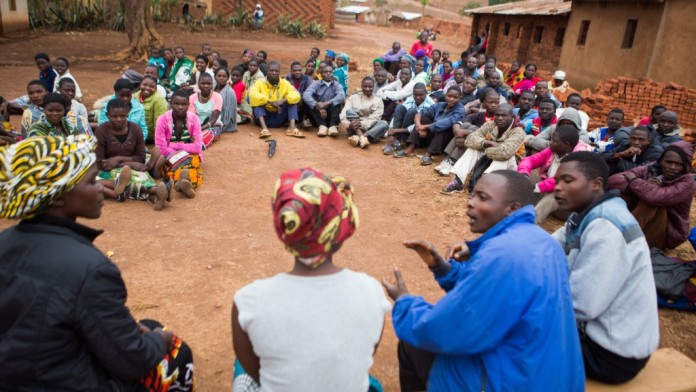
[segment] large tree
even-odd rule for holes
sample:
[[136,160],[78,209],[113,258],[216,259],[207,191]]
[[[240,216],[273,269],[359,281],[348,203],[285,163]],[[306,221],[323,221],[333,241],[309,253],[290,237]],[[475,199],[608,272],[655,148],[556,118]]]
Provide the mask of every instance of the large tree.
[[161,47],[164,43],[162,36],[156,31],[151,14],[150,4],[150,0],[121,0],[124,7],[124,11],[125,29],[129,39],[129,47],[120,53],[120,58],[136,61],[147,61],[151,48],[156,47]]

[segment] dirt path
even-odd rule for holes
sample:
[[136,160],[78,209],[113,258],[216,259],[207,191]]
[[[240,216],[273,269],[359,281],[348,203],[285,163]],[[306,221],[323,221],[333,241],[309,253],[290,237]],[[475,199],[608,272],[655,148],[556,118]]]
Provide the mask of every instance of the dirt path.
[[[194,200],[177,198],[163,212],[154,212],[148,204],[140,202],[106,203],[101,219],[87,223],[106,231],[95,243],[102,251],[114,251],[113,260],[121,269],[129,291],[129,305],[137,317],[159,319],[187,340],[193,349],[196,362],[196,385],[199,391],[230,390],[233,358],[229,322],[232,297],[239,288],[253,280],[289,270],[294,262],[276,238],[271,221],[270,198],[276,178],[287,168],[314,166],[328,173],[344,175],[354,183],[356,200],[361,216],[361,226],[335,258],[336,264],[367,273],[377,278],[390,274],[394,266],[400,267],[411,291],[434,301],[442,294],[431,275],[415,255],[400,245],[403,240],[424,237],[442,248],[455,240],[472,239],[465,214],[466,200],[463,196],[443,196],[437,192],[445,181],[413,159],[396,160],[382,155],[377,145],[363,151],[349,147],[344,134],[339,140],[319,139],[313,134],[302,140],[285,137],[280,129],[273,132],[278,144],[276,156],[268,160],[266,143],[251,135],[254,127],[242,126],[237,134],[228,134],[205,154],[205,183]],[[352,85],[357,86],[360,76],[366,74],[372,58],[386,51],[394,39],[410,46],[415,32],[339,25],[336,38],[324,41],[296,40],[265,33],[252,36],[245,32],[218,30],[204,33],[183,33],[175,26],[162,26],[168,45],[183,44],[191,53],[196,53],[202,42],[208,42],[234,65],[243,48],[266,49],[272,59],[281,59],[284,71],[292,60],[304,60],[312,46],[346,51],[360,60],[360,70],[351,74]],[[124,35],[108,32],[61,34],[31,33],[20,38],[0,41],[0,50],[4,56],[0,66],[0,94],[11,98],[23,92],[25,82],[36,76],[32,53],[22,53],[25,48],[74,59],[116,52],[127,43]],[[71,69],[81,85],[89,105],[98,97],[108,94],[119,71],[120,64],[78,60]],[[691,314],[661,312],[663,343],[696,358],[695,317]],[[396,339],[389,318],[373,369],[388,391],[398,391],[398,372],[396,358]],[[456,51],[457,47],[439,39],[437,45]],[[546,229],[556,227],[560,222],[550,222]]]

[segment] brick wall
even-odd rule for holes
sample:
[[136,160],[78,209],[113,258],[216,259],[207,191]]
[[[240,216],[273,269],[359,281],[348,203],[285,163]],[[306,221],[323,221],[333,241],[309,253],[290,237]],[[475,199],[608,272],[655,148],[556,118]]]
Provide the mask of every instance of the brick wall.
[[[305,23],[318,22],[328,28],[334,27],[335,21],[335,3],[331,0],[266,0],[261,3],[266,16],[265,23],[269,25],[275,24],[279,13],[286,14],[290,14],[292,19],[300,19]],[[234,12],[240,7],[249,11],[252,15],[258,0],[213,0],[212,12],[228,15]]]
[[692,130],[696,130],[696,89],[687,88],[673,82],[667,83],[658,82],[647,78],[634,79],[623,77],[601,80],[597,85],[595,94],[588,89],[582,91],[584,101],[583,108],[593,120],[590,125],[601,126],[606,125],[606,117],[610,109],[617,107],[625,111],[625,121],[627,125],[633,124],[643,117],[649,115],[652,107],[658,104],[662,104],[679,115],[679,125],[690,134]]
[[[561,53],[562,45],[556,45],[556,38],[559,29],[566,29],[568,18],[564,16],[515,16],[484,14],[474,16],[471,33],[472,41],[469,45],[473,45],[473,38],[475,34],[479,33],[489,25],[489,41],[487,53],[495,55],[499,61],[510,62],[517,60],[527,63],[536,63],[539,68],[556,70]],[[544,27],[539,37],[537,29]],[[541,42],[536,42],[536,38],[541,38]]]

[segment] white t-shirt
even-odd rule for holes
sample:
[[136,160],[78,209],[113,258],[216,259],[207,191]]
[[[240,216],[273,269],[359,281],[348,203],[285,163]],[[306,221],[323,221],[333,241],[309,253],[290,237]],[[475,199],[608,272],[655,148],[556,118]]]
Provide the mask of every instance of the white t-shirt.
[[248,334],[255,353],[260,359],[260,377],[261,391],[299,391],[366,392],[369,385],[369,370],[373,363],[373,354],[382,332],[385,316],[391,306],[378,282],[365,274],[345,269],[335,274],[315,277],[304,277],[283,273],[267,279],[258,280],[240,289],[233,298],[239,313],[239,322],[242,329]]

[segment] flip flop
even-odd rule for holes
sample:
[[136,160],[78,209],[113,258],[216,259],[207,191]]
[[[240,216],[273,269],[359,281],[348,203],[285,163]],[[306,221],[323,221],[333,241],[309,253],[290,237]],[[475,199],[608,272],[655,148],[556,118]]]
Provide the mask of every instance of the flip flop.
[[288,129],[286,132],[286,135],[289,136],[300,138],[304,138],[305,136],[305,134],[303,132],[296,128],[292,129]]
[[416,155],[415,153],[411,153],[411,154],[405,152],[405,150],[400,150],[398,151],[393,154],[394,158],[402,158],[411,157],[415,157]]
[[265,128],[261,130],[259,134],[259,138],[266,138],[271,136],[271,132],[267,129]]
[[433,162],[432,158],[427,156],[422,156],[420,160],[420,164],[424,166],[431,165]]

